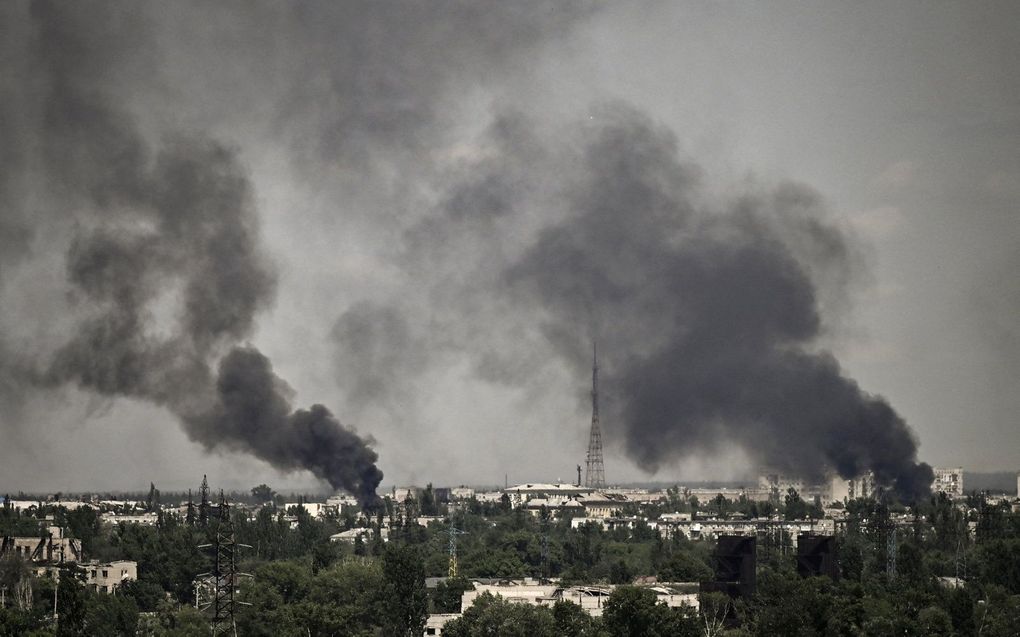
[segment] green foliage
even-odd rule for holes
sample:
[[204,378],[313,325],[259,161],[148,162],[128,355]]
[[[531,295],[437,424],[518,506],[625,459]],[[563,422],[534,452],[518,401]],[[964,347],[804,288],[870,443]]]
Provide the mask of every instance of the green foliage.
[[580,637],[603,636],[608,635],[599,619],[593,617],[576,604],[568,601],[557,601],[552,608],[553,617],[555,624],[556,634],[562,637]]
[[695,582],[706,581],[712,578],[712,570],[705,561],[689,551],[676,551],[658,571],[658,580],[665,582]]
[[432,592],[431,596],[432,608],[431,613],[459,613],[461,609],[461,601],[464,592],[474,589],[474,586],[469,579],[461,577],[447,579],[446,581],[440,581]]
[[383,554],[383,569],[387,602],[385,617],[386,634],[396,637],[418,637],[423,634],[428,612],[427,607],[428,603],[425,582],[424,564],[418,549],[412,546],[394,546],[390,545]]
[[138,634],[148,637],[208,637],[211,629],[207,618],[193,607],[187,606],[178,606],[168,601],[164,601],[159,606],[155,613],[141,616],[138,622]]
[[95,635],[133,637],[136,633],[139,616],[138,607],[132,598],[119,595],[114,595],[103,593],[91,593],[87,595],[84,626],[86,634]]
[[659,602],[655,593],[647,589],[628,586],[624,586],[616,589],[610,596],[605,605],[603,613],[603,622],[610,635],[614,637],[694,637],[701,634],[699,622],[691,610],[687,608],[671,608]]
[[79,574],[75,568],[61,568],[59,582],[57,586],[57,599],[56,608],[58,616],[56,633],[57,637],[75,637],[88,634],[86,630],[86,590],[79,580]]
[[313,574],[310,565],[297,562],[273,562],[260,564],[254,571],[255,578],[243,583],[241,600],[251,605],[241,607],[237,618],[239,634],[258,636],[303,635],[374,635],[380,630],[386,602],[385,581],[379,563],[369,560],[351,558]]
[[509,602],[501,597],[483,592],[464,613],[462,617],[447,623],[443,631],[444,637],[480,637],[487,636],[510,637],[558,637],[560,634],[552,611],[547,608]]
[[276,494],[269,486],[263,483],[256,486],[251,489],[251,495],[254,501],[261,504],[273,502]]

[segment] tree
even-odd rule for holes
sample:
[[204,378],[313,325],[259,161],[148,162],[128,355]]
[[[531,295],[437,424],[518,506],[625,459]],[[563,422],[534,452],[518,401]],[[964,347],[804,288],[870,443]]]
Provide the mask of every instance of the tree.
[[439,509],[432,483],[428,483],[422,494],[420,507],[421,509],[421,514],[425,516],[434,516],[439,515]]
[[729,597],[723,593],[717,592],[709,592],[701,595],[699,601],[699,610],[705,637],[715,637],[723,634],[725,627],[725,621],[732,603]]
[[603,613],[603,621],[608,632],[615,637],[694,637],[701,634],[701,629],[692,610],[688,608],[670,608],[664,603],[659,603],[657,596],[653,591],[639,587],[623,586],[616,589],[607,600]]
[[563,637],[586,637],[606,634],[601,620],[593,617],[574,602],[560,600],[556,602],[552,608],[552,612],[557,635]]
[[433,612],[438,613],[458,613],[461,609],[461,601],[464,592],[474,589],[474,585],[467,578],[461,577],[455,577],[439,582],[433,591],[432,598]]
[[276,494],[269,486],[263,483],[251,489],[251,495],[256,503],[263,504],[272,503]]
[[57,598],[56,607],[58,617],[56,633],[57,637],[76,637],[89,634],[86,630],[86,618],[85,589],[78,579],[78,570],[74,567],[60,568],[56,594]]
[[803,501],[799,494],[792,486],[788,491],[784,498],[784,518],[787,520],[796,520],[808,518],[810,508],[807,503]]
[[424,563],[418,549],[412,546],[390,546],[383,552],[383,571],[386,584],[386,596],[387,600],[385,622],[387,635],[406,637],[418,637],[423,634],[428,612],[428,602],[425,581]]
[[510,602],[501,597],[486,592],[476,598],[472,606],[467,609],[461,617],[446,624],[443,629],[443,635],[447,637],[472,637],[486,635],[502,637],[560,637],[553,614],[548,608]]
[[668,582],[698,582],[712,579],[712,571],[707,564],[688,551],[676,551],[658,571],[658,580]]
[[90,592],[86,595],[85,628],[87,634],[132,637],[136,634],[139,615],[138,608],[133,599],[122,595]]
[[160,504],[160,492],[154,485],[154,483],[150,482],[150,488],[146,503],[146,507],[149,512],[159,510]]

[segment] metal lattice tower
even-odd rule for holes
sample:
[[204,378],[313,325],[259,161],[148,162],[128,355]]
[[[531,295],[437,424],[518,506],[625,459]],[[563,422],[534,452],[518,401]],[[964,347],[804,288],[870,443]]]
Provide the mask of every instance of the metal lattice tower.
[[204,473],[200,489],[200,500],[198,521],[201,526],[207,526],[210,510],[209,491],[207,477]]
[[891,578],[896,578],[897,562],[897,537],[895,523],[888,526],[886,548],[886,567],[887,575]]
[[199,548],[211,548],[214,553],[213,571],[206,576],[213,586],[212,600],[201,606],[205,609],[212,609],[212,632],[213,636],[223,634],[237,636],[234,612],[235,605],[241,603],[234,600],[239,577],[248,575],[236,571],[237,552],[240,547],[251,548],[246,545],[236,543],[229,506],[221,492],[214,544],[203,545]]
[[593,371],[592,404],[592,419],[586,465],[585,486],[589,488],[605,488],[605,482],[602,444],[598,403],[598,378],[597,345],[593,345]]
[[458,535],[464,535],[468,532],[456,528],[451,516],[450,527],[447,532],[449,536],[448,552],[449,554],[448,577],[455,578],[458,576],[457,541],[456,539]]

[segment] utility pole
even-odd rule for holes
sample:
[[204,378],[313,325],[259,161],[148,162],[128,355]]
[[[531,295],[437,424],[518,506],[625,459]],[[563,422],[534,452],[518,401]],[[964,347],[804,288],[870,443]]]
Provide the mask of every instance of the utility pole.
[[592,418],[586,464],[585,486],[589,488],[601,489],[606,487],[605,482],[601,433],[599,416],[598,383],[597,343],[593,346],[592,405]]

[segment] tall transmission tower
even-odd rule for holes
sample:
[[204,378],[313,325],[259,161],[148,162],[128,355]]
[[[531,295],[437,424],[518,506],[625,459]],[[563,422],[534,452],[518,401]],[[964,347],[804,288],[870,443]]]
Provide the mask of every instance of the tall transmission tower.
[[204,473],[200,489],[200,500],[198,520],[200,525],[204,527],[208,524],[211,504],[210,503],[207,477]]
[[589,488],[605,488],[605,483],[602,442],[599,417],[598,398],[598,378],[597,343],[593,347],[593,371],[592,404],[592,420],[586,462],[585,486]]
[[459,572],[458,568],[457,549],[457,536],[467,534],[467,532],[457,528],[454,523],[453,517],[451,516],[449,529],[446,531],[449,535],[448,553],[449,557],[448,570],[448,577],[452,578],[456,578]]
[[199,577],[211,584],[213,598],[199,608],[212,610],[212,632],[214,636],[223,634],[237,636],[237,630],[234,615],[235,605],[244,603],[234,600],[239,577],[250,576],[245,573],[240,573],[236,570],[237,554],[238,548],[252,548],[236,542],[229,506],[221,491],[218,511],[219,517],[215,530],[215,542],[198,547],[212,550],[214,559],[212,572]]

